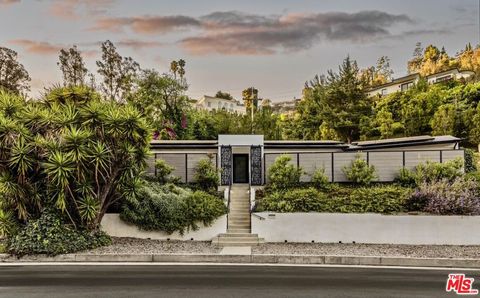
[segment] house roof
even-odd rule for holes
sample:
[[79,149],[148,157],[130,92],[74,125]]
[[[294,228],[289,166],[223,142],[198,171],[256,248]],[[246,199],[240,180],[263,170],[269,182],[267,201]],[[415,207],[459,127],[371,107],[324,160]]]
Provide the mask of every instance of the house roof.
[[442,136],[431,136],[425,135],[423,136],[419,136],[387,139],[368,141],[355,142],[350,146],[349,146],[348,150],[358,150],[383,149],[399,147],[403,147],[423,145],[437,144],[448,143],[456,143],[462,140],[459,138],[448,135]]
[[444,71],[432,74],[431,74],[426,77],[427,79],[432,77],[441,75],[454,72],[456,71],[458,73],[466,73],[475,74],[475,72],[469,70],[465,70],[461,71],[457,68],[453,68]]
[[264,147],[269,149],[292,148],[346,148],[349,146],[343,142],[337,141],[331,141],[329,140],[319,141],[299,140],[287,141],[281,140],[283,141],[264,141]]

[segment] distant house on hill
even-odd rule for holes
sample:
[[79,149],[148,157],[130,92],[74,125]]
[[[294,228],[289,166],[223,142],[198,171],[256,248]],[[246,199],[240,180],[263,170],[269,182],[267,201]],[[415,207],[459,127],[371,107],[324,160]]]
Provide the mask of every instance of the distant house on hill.
[[[418,73],[414,73],[406,76],[395,79],[389,82],[372,88],[367,91],[367,95],[370,97],[377,96],[381,97],[393,93],[398,92],[402,92],[406,91],[414,86],[418,82],[421,77]],[[434,84],[448,81],[457,80],[468,80],[472,78],[476,74],[472,71],[461,71],[456,68],[430,75],[425,77],[425,78],[429,84]]]
[[234,99],[229,99],[219,98],[205,95],[195,103],[195,107],[200,110],[214,111],[217,110],[224,110],[232,113],[245,114],[246,112],[245,106],[239,101]]
[[270,106],[271,106],[273,112],[279,114],[287,114],[291,113],[295,111],[297,104],[302,100],[294,98],[293,100],[289,100],[277,102],[270,102]]

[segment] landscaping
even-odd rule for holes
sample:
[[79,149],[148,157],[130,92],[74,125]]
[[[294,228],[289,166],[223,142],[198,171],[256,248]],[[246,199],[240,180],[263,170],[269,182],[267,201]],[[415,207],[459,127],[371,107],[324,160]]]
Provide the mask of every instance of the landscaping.
[[319,212],[342,213],[373,213],[390,214],[412,212],[445,215],[480,215],[480,189],[479,182],[474,174],[476,170],[475,164],[468,166],[475,171],[464,175],[462,161],[458,159],[443,163],[426,162],[418,165],[413,171],[402,168],[395,183],[372,183],[376,175],[374,167],[368,165],[366,161],[358,158],[349,166],[344,168],[344,173],[352,183],[330,183],[322,168],[316,171],[311,183],[301,183],[300,180],[303,170],[292,165],[288,156],[284,155],[277,158],[268,173],[268,183],[265,190],[257,192],[255,212],[267,211],[284,213],[289,212]]

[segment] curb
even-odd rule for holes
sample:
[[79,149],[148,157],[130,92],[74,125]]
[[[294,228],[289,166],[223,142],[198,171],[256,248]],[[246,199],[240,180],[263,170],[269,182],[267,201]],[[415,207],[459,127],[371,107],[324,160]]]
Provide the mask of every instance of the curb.
[[232,263],[255,264],[313,264],[336,265],[351,265],[384,266],[421,267],[446,267],[469,268],[480,268],[480,259],[444,258],[420,258],[398,257],[356,256],[316,255],[280,255],[264,254],[244,255],[192,254],[137,254],[107,255],[69,254],[50,257],[41,255],[29,256],[18,258],[5,254],[0,254],[0,263],[17,263],[40,262],[52,263],[57,262],[98,262],[102,263],[119,262],[140,263],[140,262],[163,263]]

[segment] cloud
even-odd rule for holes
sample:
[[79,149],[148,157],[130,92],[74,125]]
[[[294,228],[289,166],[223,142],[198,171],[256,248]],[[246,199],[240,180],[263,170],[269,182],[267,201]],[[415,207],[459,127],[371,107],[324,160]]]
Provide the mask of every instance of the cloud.
[[377,38],[391,35],[388,29],[393,26],[400,23],[413,23],[412,19],[404,14],[396,15],[378,11],[363,11],[356,13],[333,12],[327,13],[295,14],[289,14],[281,16],[264,16],[242,13],[234,12],[217,12],[201,17],[203,34],[195,37],[188,37],[180,41],[180,45],[191,54],[202,55],[213,53],[232,55],[245,54],[243,55],[273,54],[281,50],[288,52],[309,48],[319,41],[339,41],[360,42],[371,41]]
[[26,52],[34,54],[44,54],[42,55],[58,54],[59,52],[63,47],[60,45],[56,45],[46,42],[42,42],[24,39],[17,39],[9,41],[9,43],[23,47]]
[[21,1],[19,0],[0,0],[0,6],[5,5],[7,6],[15,3],[19,3]]
[[115,43],[118,45],[124,47],[129,47],[135,50],[138,50],[146,48],[153,48],[163,46],[164,44],[160,42],[154,41],[145,41],[129,39],[125,39],[127,40],[121,40]]
[[81,15],[98,15],[106,12],[107,8],[111,7],[114,4],[115,0],[53,0],[49,8],[49,12],[53,15],[61,18],[68,19],[77,19],[81,17]]
[[152,16],[130,17],[123,17],[101,18],[97,20],[95,24],[90,30],[97,31],[105,31],[118,32],[127,27],[137,33],[146,34],[165,33],[174,30],[200,25],[200,21],[192,17],[177,15],[179,16]]

